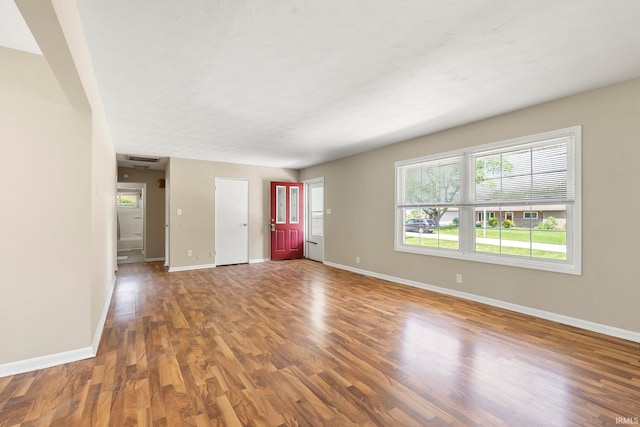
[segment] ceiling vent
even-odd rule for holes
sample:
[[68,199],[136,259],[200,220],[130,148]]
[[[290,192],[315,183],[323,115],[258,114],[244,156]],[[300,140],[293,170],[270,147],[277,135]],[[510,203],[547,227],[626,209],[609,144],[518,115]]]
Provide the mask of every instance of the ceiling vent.
[[158,163],[160,159],[156,157],[149,157],[135,156],[129,155],[128,158],[131,161],[141,162],[152,163]]

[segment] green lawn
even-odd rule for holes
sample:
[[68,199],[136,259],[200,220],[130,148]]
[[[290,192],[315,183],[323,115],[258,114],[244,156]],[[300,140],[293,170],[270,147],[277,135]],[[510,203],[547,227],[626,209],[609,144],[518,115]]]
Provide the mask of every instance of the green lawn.
[[405,244],[419,246],[436,247],[450,249],[458,249],[458,241],[452,240],[440,240],[436,238],[432,237],[423,237],[421,238],[413,236],[407,236],[405,240]]
[[484,237],[497,239],[501,236],[503,240],[526,241],[530,241],[530,239],[535,243],[546,243],[551,244],[566,245],[566,230],[540,230],[524,228],[494,229],[490,228],[486,229],[486,235],[484,234],[484,230],[480,228],[476,228],[476,237]]
[[476,252],[497,253],[501,253],[507,255],[521,256],[537,258],[549,259],[566,260],[566,254],[561,252],[555,252],[539,250],[534,249],[533,252],[526,248],[516,248],[503,246],[501,249],[499,245],[476,244]]
[[[499,245],[500,237],[502,240],[523,241],[528,243],[532,237],[534,243],[541,243],[561,245],[566,245],[566,231],[558,231],[536,230],[512,228],[513,229],[487,229],[485,234],[483,229],[476,229],[476,237],[484,237],[496,240],[496,245],[476,243],[476,251],[488,253],[501,253],[507,255],[530,257],[536,258],[566,260],[566,254],[561,252],[547,251],[535,249],[531,250],[527,248],[519,248]],[[406,236],[405,240],[405,244],[409,245],[444,248],[451,249],[458,249],[459,245],[457,240],[451,240],[437,239],[437,233],[426,235],[420,237],[416,235]],[[454,236],[458,236],[458,228],[442,228],[438,230],[441,235]]]
[[[484,230],[480,228],[476,228],[476,237],[485,237],[495,239],[499,239],[501,235],[503,240],[526,241],[530,241],[530,233],[532,233],[532,239],[534,243],[546,243],[551,244],[566,245],[566,230],[533,230],[522,228],[499,229],[489,228],[486,229],[486,235],[484,234]],[[441,234],[458,235],[458,229],[454,228],[442,228],[439,230]]]

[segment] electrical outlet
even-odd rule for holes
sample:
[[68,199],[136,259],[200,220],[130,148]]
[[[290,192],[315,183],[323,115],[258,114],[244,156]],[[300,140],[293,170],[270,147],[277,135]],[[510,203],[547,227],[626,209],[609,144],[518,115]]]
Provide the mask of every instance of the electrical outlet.
[[356,257],[356,263],[359,264],[360,262],[360,257],[358,257],[360,256]]
[[461,284],[462,282],[462,274],[456,274],[456,283]]
[[193,254],[192,250],[187,250],[187,256],[191,257]]

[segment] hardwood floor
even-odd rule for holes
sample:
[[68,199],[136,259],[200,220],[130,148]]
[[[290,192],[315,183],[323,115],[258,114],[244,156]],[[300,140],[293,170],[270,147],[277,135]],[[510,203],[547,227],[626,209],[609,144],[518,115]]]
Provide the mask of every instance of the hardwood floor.
[[161,263],[122,264],[97,358],[0,379],[0,426],[86,426],[90,425],[139,426],[301,426],[576,425],[614,425],[640,418],[640,344],[625,341],[487,306],[342,271],[309,261],[300,260],[225,267],[167,274]]

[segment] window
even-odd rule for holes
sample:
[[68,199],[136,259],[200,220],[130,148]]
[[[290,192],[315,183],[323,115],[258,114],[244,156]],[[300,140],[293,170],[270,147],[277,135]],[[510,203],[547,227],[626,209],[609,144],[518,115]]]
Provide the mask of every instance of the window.
[[[408,164],[401,168],[399,209],[402,220],[402,226],[403,244],[410,246],[427,247],[432,247],[444,249],[459,249],[458,242],[457,227],[440,228],[440,224],[446,214],[457,212],[460,205],[460,199],[462,156],[457,156]],[[420,222],[421,226],[416,226],[416,221]]]
[[311,186],[311,234],[314,236],[323,236],[324,230],[324,187],[318,186]]
[[[568,273],[580,274],[581,247],[580,242],[581,219],[580,204],[580,161],[581,127],[569,128],[439,155],[397,162],[396,167],[396,250]],[[415,222],[433,221],[433,228],[421,226],[417,230]]]
[[136,193],[119,193],[116,197],[116,206],[121,207],[128,207],[137,208],[139,204],[138,199],[139,201],[139,195]]
[[479,211],[478,213],[477,211],[478,216],[477,221],[480,222],[484,221],[485,215],[486,215],[487,220],[492,219],[490,218],[495,218],[495,212],[489,212]]
[[299,213],[298,203],[299,197],[298,198],[299,191],[299,187],[290,187],[290,224],[299,224],[299,217],[298,219]]
[[286,186],[276,186],[276,224],[286,224]]

